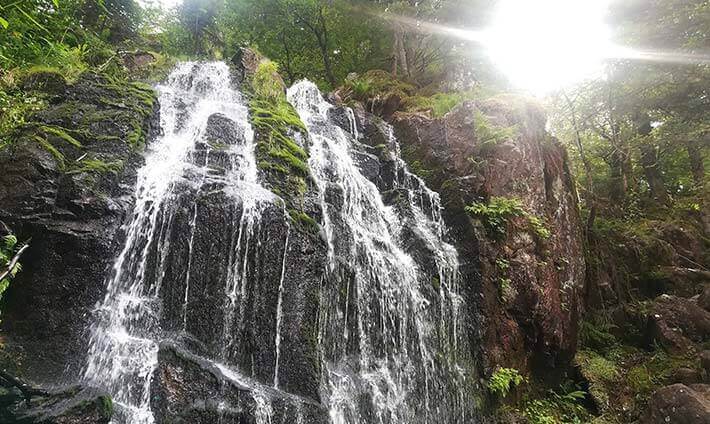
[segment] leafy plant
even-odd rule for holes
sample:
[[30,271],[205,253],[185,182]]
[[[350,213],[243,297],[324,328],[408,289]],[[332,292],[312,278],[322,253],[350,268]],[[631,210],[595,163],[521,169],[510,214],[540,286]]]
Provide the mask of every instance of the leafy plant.
[[492,393],[501,397],[501,398],[505,398],[513,388],[521,384],[527,380],[522,376],[517,369],[509,368],[498,368],[491,376],[488,382],[488,389]]
[[484,225],[488,231],[494,238],[501,239],[506,236],[508,227],[510,222],[513,218],[524,218],[527,222],[529,229],[533,231],[537,236],[543,239],[549,238],[551,234],[549,230],[545,227],[541,219],[527,212],[524,208],[520,200],[514,198],[498,197],[492,197],[488,203],[475,203],[466,207],[466,211],[472,215],[482,220]]
[[[14,250],[17,243],[17,238],[13,235],[7,235],[0,240],[0,271],[5,271],[7,268],[14,254]],[[14,277],[17,273],[21,271],[21,265],[17,263],[10,272],[10,277],[4,279],[0,281],[0,300],[10,283],[10,278]]]
[[517,126],[512,126],[508,127],[498,126],[492,123],[489,118],[477,109],[474,113],[474,129],[477,140],[483,145],[490,144],[494,145],[513,138],[517,136],[518,132]]
[[252,87],[257,97],[276,102],[285,97],[284,88],[284,84],[278,73],[278,66],[275,62],[268,60],[263,60],[258,66],[253,76],[252,83]]

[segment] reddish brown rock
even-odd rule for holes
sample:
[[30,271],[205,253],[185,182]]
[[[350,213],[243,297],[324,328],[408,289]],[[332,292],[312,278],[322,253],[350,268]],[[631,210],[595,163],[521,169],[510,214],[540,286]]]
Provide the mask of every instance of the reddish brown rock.
[[702,343],[710,338],[710,312],[700,307],[691,300],[674,296],[662,295],[654,302],[649,319],[649,333],[651,340],[659,343],[668,349],[680,352],[686,351],[693,343]]
[[[546,117],[541,108],[532,102],[515,97],[500,97],[483,102],[465,102],[440,119],[433,119],[421,114],[398,113],[391,119],[405,159],[426,179],[429,186],[441,193],[446,219],[454,234],[462,259],[481,282],[472,286],[468,297],[485,316],[481,341],[485,367],[489,370],[500,364],[525,371],[538,364],[544,367],[569,360],[573,356],[577,341],[577,321],[583,307],[581,297],[584,290],[585,270],[581,224],[566,151],[545,132]],[[530,216],[539,217],[552,234],[548,239],[535,234],[521,217],[510,220],[506,236],[501,240],[493,239],[478,222],[466,213],[465,207],[475,202],[486,202],[493,197],[516,198]],[[491,141],[484,127],[515,128],[514,135]]]
[[698,305],[704,309],[708,311],[710,311],[710,284],[705,284],[703,290],[698,299]]
[[647,409],[640,419],[638,424],[710,424],[710,386],[701,384],[688,386],[681,384],[675,384],[660,389],[653,394],[648,404]]

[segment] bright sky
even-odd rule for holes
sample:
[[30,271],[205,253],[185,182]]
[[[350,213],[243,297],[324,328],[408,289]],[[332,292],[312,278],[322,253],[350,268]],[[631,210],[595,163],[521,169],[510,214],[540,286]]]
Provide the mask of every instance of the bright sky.
[[613,53],[614,49],[610,39],[610,31],[604,21],[609,0],[503,0],[497,11],[491,28],[483,32],[481,41],[486,45],[493,60],[508,76],[512,83],[535,94],[543,94],[600,72],[603,59]]
[[[476,41],[484,44],[493,60],[515,85],[537,95],[544,95],[556,89],[579,81],[590,76],[598,75],[601,70],[603,59],[619,53],[610,40],[610,30],[604,22],[610,0],[501,0],[493,18],[492,26],[482,31],[466,31],[432,25],[430,30],[449,33],[454,36]],[[153,4],[168,8],[181,4],[183,0],[138,0],[144,4]]]
[[164,9],[168,9],[178,5],[182,3],[183,0],[138,0],[138,2],[142,5],[151,5],[160,6]]

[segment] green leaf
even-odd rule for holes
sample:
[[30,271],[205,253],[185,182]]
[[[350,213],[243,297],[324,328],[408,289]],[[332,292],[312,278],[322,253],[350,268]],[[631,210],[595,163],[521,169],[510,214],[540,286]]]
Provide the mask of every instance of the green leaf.
[[59,8],[60,7],[59,0],[53,0],[53,2],[56,8]]
[[10,250],[13,249],[17,242],[17,240],[16,236],[12,235],[8,235],[4,237],[3,238],[4,245],[6,250]]
[[1,17],[0,18],[0,26],[1,26],[5,29],[6,29],[10,26],[9,25],[8,21]]
[[49,32],[48,30],[37,21],[30,15],[21,8],[19,6],[15,6],[15,8],[36,26],[41,29],[47,32]]

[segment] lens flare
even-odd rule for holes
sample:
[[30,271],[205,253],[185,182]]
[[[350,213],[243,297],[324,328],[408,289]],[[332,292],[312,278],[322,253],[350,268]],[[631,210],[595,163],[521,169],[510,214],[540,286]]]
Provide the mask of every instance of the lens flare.
[[590,77],[601,75],[605,61],[622,59],[684,65],[710,65],[710,54],[636,49],[615,45],[611,40],[611,32],[605,22],[610,0],[541,0],[533,2],[528,0],[504,0],[499,4],[490,27],[477,31],[461,29],[390,14],[383,15],[385,19],[396,22],[411,31],[439,34],[483,45],[494,62],[515,86],[537,95],[542,95]]

